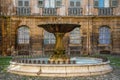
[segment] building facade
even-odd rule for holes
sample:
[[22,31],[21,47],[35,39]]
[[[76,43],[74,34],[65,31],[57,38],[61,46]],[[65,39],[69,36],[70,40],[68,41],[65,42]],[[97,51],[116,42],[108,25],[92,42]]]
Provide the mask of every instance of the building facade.
[[24,54],[28,55],[29,54],[42,54],[40,53],[48,54],[52,52],[54,47],[55,42],[55,38],[53,34],[47,32],[41,28],[40,29],[37,25],[45,23],[53,22],[58,23],[72,23],[81,24],[80,28],[77,28],[73,30],[73,31],[66,34],[63,40],[66,51],[69,55],[75,54],[79,55],[84,54],[105,53],[116,54],[120,54],[120,0],[8,0],[4,1],[0,0],[1,5],[0,6],[0,49],[1,55],[11,55],[14,51],[19,55]]

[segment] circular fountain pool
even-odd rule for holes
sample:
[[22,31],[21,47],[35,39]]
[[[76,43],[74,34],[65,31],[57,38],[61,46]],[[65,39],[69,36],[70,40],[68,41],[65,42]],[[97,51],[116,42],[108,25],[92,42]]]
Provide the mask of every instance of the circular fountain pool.
[[46,76],[63,77],[80,76],[85,76],[98,75],[107,73],[112,71],[112,67],[109,65],[109,61],[102,61],[104,60],[100,58],[96,58],[82,57],[74,57],[70,59],[70,61],[57,62],[49,61],[49,59],[47,58],[43,58],[23,59],[15,60],[10,62],[10,66],[8,68],[8,72],[14,73],[17,74],[32,76]]

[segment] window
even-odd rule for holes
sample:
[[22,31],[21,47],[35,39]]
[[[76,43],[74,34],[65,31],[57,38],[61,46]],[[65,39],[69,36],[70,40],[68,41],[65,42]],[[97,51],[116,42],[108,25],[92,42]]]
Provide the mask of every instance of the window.
[[113,7],[117,7],[118,5],[118,0],[111,0],[111,6]]
[[23,6],[23,1],[18,1],[18,6]]
[[44,31],[44,44],[55,44],[55,36],[53,34],[46,31]]
[[55,0],[45,0],[45,6],[43,7],[48,8],[55,8]]
[[94,0],[94,7],[98,7],[98,0]]
[[104,8],[105,7],[117,7],[118,4],[118,0],[94,0],[94,7]]
[[57,7],[61,7],[61,3],[62,4],[61,0],[56,0],[55,6]]
[[80,0],[70,0],[70,2],[69,6],[72,7],[80,7],[81,3]]
[[38,0],[38,7],[53,8],[58,7],[60,7],[62,3],[61,0],[43,0],[45,1],[41,0]]
[[80,29],[81,28],[75,28],[74,30],[70,32],[70,44],[80,44],[81,42]]
[[25,26],[21,26],[23,27],[18,28],[18,36],[17,34],[18,40],[18,44],[29,44],[30,34],[29,28]]
[[29,6],[29,1],[25,1],[24,6]]
[[111,37],[110,28],[109,28],[105,26],[101,27],[99,29],[99,44],[110,44],[111,41]]
[[43,7],[43,0],[38,0],[38,7]]
[[20,7],[29,6],[29,0],[18,0],[18,6]]
[[17,15],[30,15],[31,11],[30,7],[29,6],[29,0],[18,0]]

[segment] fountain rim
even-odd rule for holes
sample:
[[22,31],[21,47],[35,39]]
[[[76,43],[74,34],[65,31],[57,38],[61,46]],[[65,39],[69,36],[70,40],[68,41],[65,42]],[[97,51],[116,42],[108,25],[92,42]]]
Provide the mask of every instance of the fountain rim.
[[48,22],[44,23],[40,23],[40,25],[49,24],[70,24],[77,25],[81,25],[79,23],[75,23],[67,22]]
[[92,64],[86,63],[88,64],[38,64],[30,63],[32,64],[20,63],[10,61],[10,64],[25,65],[36,66],[93,66],[100,65],[109,64],[111,62],[109,61],[98,63]]
[[[70,64],[66,63],[67,64],[59,64],[61,63],[57,64],[58,63],[54,64],[50,63],[49,64],[47,63],[43,64],[29,63],[20,63],[12,61],[10,61],[10,65],[12,62],[12,64],[16,64],[27,65],[31,65],[35,66],[36,65],[41,66],[39,65],[43,66],[41,65],[46,66],[73,66],[71,65],[76,66],[89,66],[94,65],[92,66],[99,65],[109,64],[111,62],[109,60],[105,61],[104,62],[102,58],[90,57],[76,57],[79,58],[84,58],[95,59],[99,60],[97,59],[102,59],[102,61],[97,63],[92,63],[78,64],[79,63],[72,64],[74,63]],[[33,60],[35,59],[34,57]],[[32,60],[31,58],[30,60]],[[25,60],[26,60],[26,59],[25,58]],[[28,60],[29,60],[29,59],[28,58]],[[40,59],[39,58],[39,60],[40,60]]]
[[[57,22],[59,23],[53,22],[49,22],[47,23],[43,23],[36,26],[41,27],[46,25],[73,25],[77,27],[78,27],[82,26],[78,23],[74,23],[62,22],[63,23]],[[66,26],[68,27],[70,26]]]

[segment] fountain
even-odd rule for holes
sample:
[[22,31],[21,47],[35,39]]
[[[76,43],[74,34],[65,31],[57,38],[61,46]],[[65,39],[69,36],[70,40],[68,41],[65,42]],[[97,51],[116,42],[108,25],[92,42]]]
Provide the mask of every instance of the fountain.
[[110,63],[109,60],[100,58],[81,57],[74,57],[70,58],[70,57],[66,55],[64,46],[63,45],[62,38],[64,37],[65,33],[72,31],[75,28],[80,26],[79,24],[63,23],[56,23],[52,22],[54,23],[41,24],[37,26],[44,28],[47,31],[54,34],[56,39],[55,47],[54,50],[54,54],[49,58],[31,58],[25,59],[23,58],[15,59],[10,62],[10,66],[8,68],[8,72],[17,74],[21,75],[36,76],[47,76],[52,77],[50,76],[59,77],[63,77],[80,76],[85,76],[98,75],[107,73],[112,71],[112,67],[108,64]]
[[79,27],[81,26],[78,24],[72,24],[68,23],[70,24],[66,23],[62,24],[64,23],[59,24],[61,23],[47,23],[49,24],[44,24],[38,25],[38,26],[43,28],[47,31],[54,34],[54,35],[56,39],[55,47],[54,52],[54,54],[50,57],[50,61],[62,61],[69,60],[69,58],[70,57],[66,56],[65,51],[65,49],[63,45],[63,41],[62,40],[65,34],[66,33],[72,31],[74,28]]

